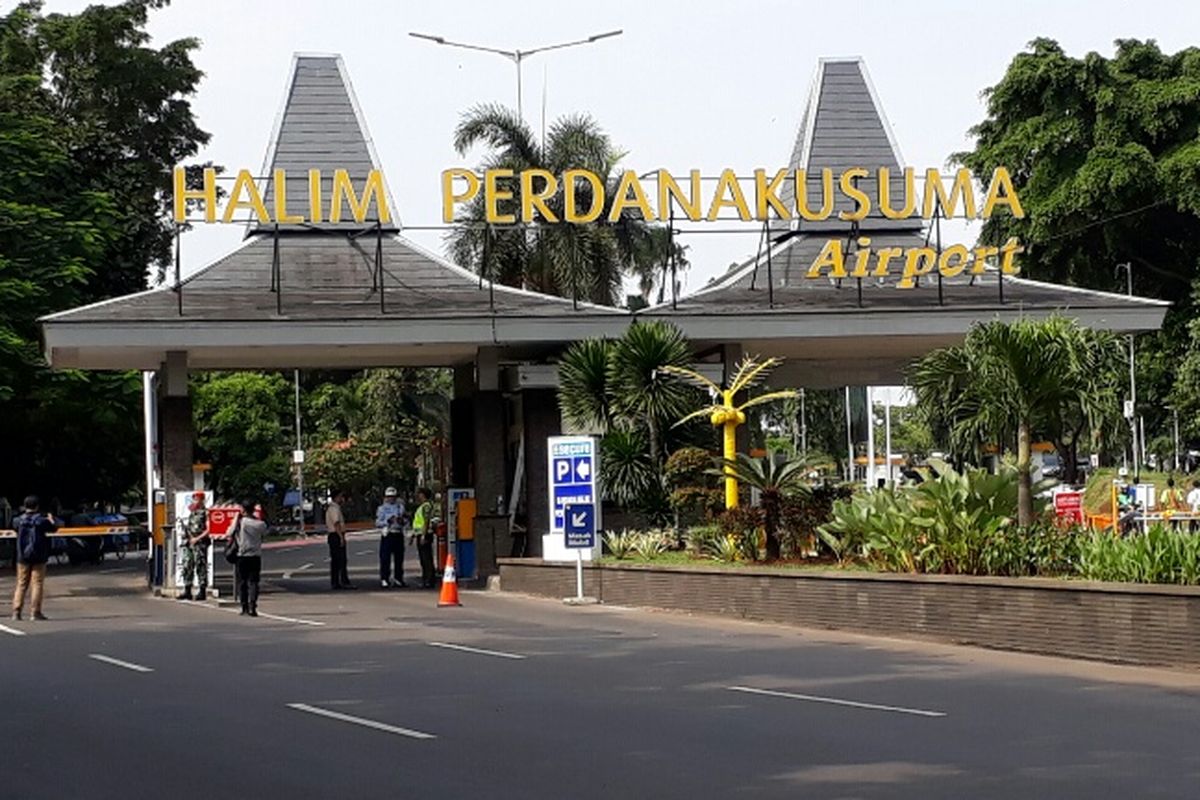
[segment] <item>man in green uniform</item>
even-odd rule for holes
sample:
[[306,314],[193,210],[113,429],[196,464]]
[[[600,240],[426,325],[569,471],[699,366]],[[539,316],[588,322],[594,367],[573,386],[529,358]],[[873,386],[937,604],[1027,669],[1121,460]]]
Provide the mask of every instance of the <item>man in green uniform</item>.
[[205,601],[208,568],[207,553],[210,538],[208,530],[208,517],[204,492],[199,491],[194,493],[192,502],[189,506],[189,515],[182,525],[180,540],[180,556],[182,560],[184,589],[183,600],[193,600],[192,583],[194,578],[198,586],[198,590],[195,600]]

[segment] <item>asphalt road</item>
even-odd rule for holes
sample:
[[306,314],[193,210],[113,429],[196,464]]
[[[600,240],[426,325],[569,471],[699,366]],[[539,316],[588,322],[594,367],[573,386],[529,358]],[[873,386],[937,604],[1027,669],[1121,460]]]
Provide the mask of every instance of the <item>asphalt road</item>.
[[[386,797],[591,798],[1195,798],[1200,792],[1200,674],[1099,665],[607,607],[568,608],[556,602],[483,592],[464,592],[464,608],[437,609],[433,591],[378,589],[373,542],[367,537],[349,546],[359,592],[329,593],[324,542],[275,548],[264,559],[268,586],[256,620],[223,609],[149,597],[137,588],[144,564],[136,558],[84,568],[51,568],[46,623],[4,621],[0,634],[0,798],[329,798]],[[5,569],[0,593],[11,593],[12,575]]]

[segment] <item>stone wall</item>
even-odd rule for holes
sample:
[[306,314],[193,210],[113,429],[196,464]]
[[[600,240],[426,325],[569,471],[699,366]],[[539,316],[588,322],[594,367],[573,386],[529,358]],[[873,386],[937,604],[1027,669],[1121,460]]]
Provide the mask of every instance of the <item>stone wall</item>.
[[[1200,666],[1200,588],[1082,582],[1032,578],[1024,579],[806,571],[764,568],[656,567],[640,565],[585,566],[585,593],[610,604],[670,609],[904,638],[919,638],[1008,650],[1137,664]],[[574,596],[574,565],[549,564],[533,559],[500,559],[501,590],[553,597]]]

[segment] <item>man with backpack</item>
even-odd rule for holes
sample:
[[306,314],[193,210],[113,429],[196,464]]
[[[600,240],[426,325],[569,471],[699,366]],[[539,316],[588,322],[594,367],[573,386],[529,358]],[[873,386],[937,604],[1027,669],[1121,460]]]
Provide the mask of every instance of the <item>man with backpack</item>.
[[12,620],[21,620],[26,592],[32,587],[31,595],[32,616],[34,620],[45,620],[42,609],[44,582],[50,551],[48,536],[59,528],[52,514],[43,515],[39,513],[39,500],[35,495],[24,499],[24,513],[14,520],[14,526],[17,532],[16,560],[17,564],[17,579],[12,608]]

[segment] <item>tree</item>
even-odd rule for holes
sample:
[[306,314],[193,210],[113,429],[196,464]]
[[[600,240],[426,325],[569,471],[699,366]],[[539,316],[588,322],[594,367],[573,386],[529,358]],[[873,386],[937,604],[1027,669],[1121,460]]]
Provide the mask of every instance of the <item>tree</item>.
[[763,513],[766,555],[768,560],[777,560],[781,555],[781,545],[779,531],[784,500],[788,497],[806,494],[810,490],[805,479],[808,467],[805,459],[793,459],[777,461],[769,456],[757,459],[738,452],[735,459],[724,459],[721,468],[713,470],[709,474],[727,477],[732,475],[739,483],[758,490],[760,494],[760,503]]
[[577,341],[564,352],[559,361],[559,405],[564,419],[578,428],[602,434],[602,482],[607,496],[623,505],[640,505],[657,513],[665,508],[666,494],[662,473],[665,456],[682,438],[670,436],[670,424],[696,402],[696,392],[668,374],[666,367],[690,365],[692,358],[687,340],[677,328],[665,322],[636,322],[617,340],[594,339]]
[[0,489],[18,496],[34,491],[70,503],[86,497],[116,500],[137,485],[142,461],[140,426],[140,381],[128,374],[49,374],[41,355],[36,320],[45,314],[144,288],[149,271],[169,261],[173,229],[166,214],[173,167],[194,154],[209,137],[195,125],[189,101],[201,76],[189,57],[197,42],[189,38],[152,48],[145,27],[149,11],[166,5],[160,0],[131,0],[111,6],[93,5],[77,15],[41,14],[39,2],[20,3],[0,19],[0,262],[0,417],[6,452],[22,454],[0,464]]
[[1018,476],[1018,513],[1020,525],[1030,525],[1034,518],[1030,467],[1033,436],[1061,434],[1066,428],[1091,434],[1105,431],[1119,412],[1118,398],[1121,373],[1121,343],[1111,333],[1092,331],[1058,316],[1043,320],[1022,320],[1012,323],[994,322],[974,325],[962,345],[934,351],[916,362],[908,375],[921,407],[947,429],[956,451],[978,453],[983,444],[1016,442]]
[[290,441],[286,434],[291,415],[291,385],[278,373],[235,372],[197,375],[192,382],[193,408],[197,443],[213,464],[213,487],[220,496],[236,499],[260,494],[267,483],[283,488],[288,482]]
[[[558,177],[568,169],[584,169],[596,174],[606,185],[603,212],[595,222],[584,225],[564,222],[564,194],[561,189],[545,202],[560,222],[551,223],[539,211],[533,224],[520,223],[521,189],[516,177],[511,182],[512,199],[498,201],[500,213],[517,215],[518,223],[502,226],[487,226],[483,194],[468,204],[448,238],[452,256],[460,264],[504,284],[605,305],[617,305],[624,274],[637,275],[647,296],[654,284],[653,275],[664,266],[672,245],[664,230],[647,222],[635,211],[625,209],[615,222],[608,221],[617,186],[616,172],[622,155],[588,114],[563,117],[554,122],[541,144],[516,112],[494,103],[470,108],[455,130],[454,146],[461,156],[481,142],[491,149],[480,169],[511,169],[516,174],[529,169],[543,169]],[[583,181],[575,188],[580,209],[592,207],[591,186]],[[678,269],[687,265],[682,248],[674,244]]]
[[1116,274],[1115,264],[1132,263],[1137,293],[1174,301],[1160,333],[1138,337],[1138,413],[1146,415],[1148,430],[1163,430],[1170,422],[1169,405],[1192,408],[1185,429],[1200,437],[1200,400],[1194,380],[1175,386],[1176,369],[1183,361],[1186,373],[1200,374],[1200,330],[1189,324],[1195,313],[1200,261],[1196,246],[1200,233],[1200,48],[1190,47],[1173,54],[1163,53],[1153,41],[1117,40],[1112,58],[1092,52],[1080,58],[1071,57],[1053,40],[1039,38],[1013,59],[1000,82],[986,91],[987,117],[971,130],[976,140],[974,150],[955,156],[985,184],[997,166],[1009,167],[1026,215],[1022,220],[1003,213],[985,222],[980,239],[994,244],[1016,235],[1026,246],[1021,269],[1032,277],[1124,293],[1124,276]]

